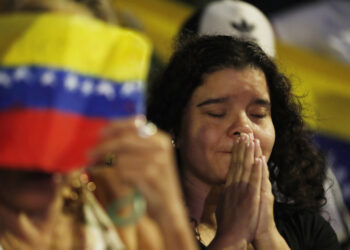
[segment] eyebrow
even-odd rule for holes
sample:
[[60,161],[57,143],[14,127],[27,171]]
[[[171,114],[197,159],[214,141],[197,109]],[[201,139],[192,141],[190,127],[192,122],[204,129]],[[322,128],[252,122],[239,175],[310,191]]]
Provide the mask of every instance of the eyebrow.
[[[224,97],[220,98],[211,98],[204,101],[198,104],[197,103],[197,107],[201,107],[206,105],[215,104],[225,103],[228,99],[228,97]],[[251,104],[253,105],[257,105],[266,107],[267,109],[271,109],[271,103],[269,100],[265,99],[257,98],[259,99],[255,99]]]
[[198,107],[199,107],[211,104],[217,104],[226,102],[228,99],[228,97],[224,97],[222,98],[211,98],[204,101],[196,105]]
[[261,98],[254,100],[252,103],[253,105],[257,105],[264,106],[268,108],[271,108],[271,102],[269,100],[265,99],[260,99]]
[[[204,101],[196,105],[198,107],[199,107],[211,104],[218,104],[226,102],[228,99],[228,97],[224,97],[222,98],[211,98]],[[255,99],[252,103],[254,105],[259,105],[264,106],[268,108],[271,108],[271,104],[269,100],[265,99],[263,99],[257,98],[259,99]]]

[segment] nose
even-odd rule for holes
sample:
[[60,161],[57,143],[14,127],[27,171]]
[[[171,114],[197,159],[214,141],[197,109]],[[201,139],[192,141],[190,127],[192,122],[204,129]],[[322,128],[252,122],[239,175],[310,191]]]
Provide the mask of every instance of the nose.
[[241,115],[237,115],[234,120],[230,125],[227,132],[229,137],[237,137],[241,135],[243,133],[245,133],[249,135],[253,134],[253,130],[251,126],[250,122],[248,118],[245,114],[239,114]]

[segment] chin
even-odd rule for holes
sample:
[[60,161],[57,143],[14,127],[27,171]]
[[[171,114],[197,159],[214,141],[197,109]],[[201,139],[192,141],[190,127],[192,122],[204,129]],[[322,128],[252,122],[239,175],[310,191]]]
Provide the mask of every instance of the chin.
[[49,208],[54,201],[57,196],[59,190],[58,187],[48,186],[50,187],[44,187],[36,189],[23,189],[20,187],[6,190],[6,193],[1,194],[2,198],[2,202],[13,209],[20,211],[33,212],[39,212]]
[[211,185],[222,185],[226,183],[226,182],[228,171],[224,171],[222,172],[217,172],[214,177],[213,175],[209,180]]
[[[219,170],[219,172],[217,173],[218,179],[221,181],[219,182],[224,182],[220,184],[222,184],[226,183],[226,181],[230,168],[230,162],[229,164],[226,160],[225,162],[223,162],[221,166],[222,166]],[[231,162],[231,161],[232,160],[228,161]]]
[[18,199],[12,201],[13,204],[16,209],[17,210],[21,210],[29,212],[33,212],[33,213],[42,211],[47,209],[52,205],[54,201],[57,196],[57,192],[53,190],[45,190],[47,191],[37,192],[26,192],[20,195],[19,195]]
[[34,212],[39,212],[44,210],[48,208],[53,202],[60,190],[61,183],[56,181],[53,175],[49,174],[33,172],[24,172],[16,171],[16,172],[5,174],[0,178],[2,181],[0,184],[0,199],[2,204],[15,210],[21,211]]

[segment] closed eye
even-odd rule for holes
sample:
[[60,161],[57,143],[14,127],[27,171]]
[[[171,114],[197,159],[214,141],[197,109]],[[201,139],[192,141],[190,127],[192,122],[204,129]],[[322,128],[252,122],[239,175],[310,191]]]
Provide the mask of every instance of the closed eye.
[[227,114],[225,113],[219,113],[207,112],[208,115],[215,118],[221,118],[225,116]]
[[266,114],[253,114],[251,115],[255,118],[261,119],[266,117],[268,115]]

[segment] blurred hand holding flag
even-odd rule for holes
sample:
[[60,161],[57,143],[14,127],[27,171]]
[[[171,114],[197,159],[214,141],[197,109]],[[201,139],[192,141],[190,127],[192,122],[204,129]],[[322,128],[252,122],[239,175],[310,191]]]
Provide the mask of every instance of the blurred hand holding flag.
[[144,113],[143,83],[147,75],[151,50],[150,44],[146,38],[132,31],[108,25],[100,21],[84,16],[57,14],[12,14],[0,16],[0,166],[18,169],[37,170],[52,172],[64,172],[85,166],[87,150],[98,141],[100,129],[112,119]]

